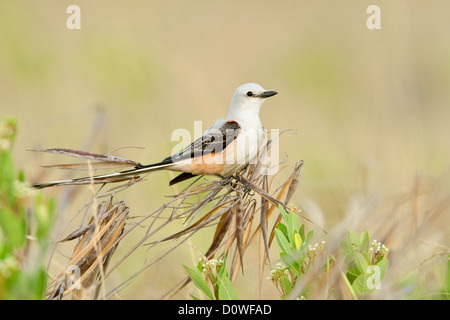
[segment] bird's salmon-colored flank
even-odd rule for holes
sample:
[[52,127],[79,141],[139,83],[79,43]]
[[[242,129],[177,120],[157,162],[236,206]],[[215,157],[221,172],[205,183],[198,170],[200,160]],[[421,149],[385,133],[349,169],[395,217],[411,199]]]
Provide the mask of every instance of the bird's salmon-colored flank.
[[200,156],[201,159],[193,158],[190,159],[190,162],[183,171],[188,172],[194,175],[218,175],[223,176],[225,172],[226,164],[230,164],[230,161],[227,159],[235,159],[234,155],[235,151],[236,140],[233,140],[223,151],[217,152],[213,152]]

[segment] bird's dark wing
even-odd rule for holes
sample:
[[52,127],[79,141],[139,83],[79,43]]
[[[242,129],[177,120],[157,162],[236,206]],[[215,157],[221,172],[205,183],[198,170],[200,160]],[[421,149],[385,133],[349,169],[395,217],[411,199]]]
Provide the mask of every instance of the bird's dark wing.
[[[145,165],[138,164],[131,172],[137,169],[149,168],[162,166],[183,160],[212,153],[222,152],[228,145],[236,139],[239,134],[241,129],[239,125],[236,121],[225,121],[227,122],[217,123],[206,130],[203,135],[189,145],[180,152],[170,156],[155,164]],[[189,173],[182,173],[170,181],[170,186],[196,176]]]
[[228,121],[217,127],[212,127],[205,131],[205,133],[180,152],[164,159],[162,162],[166,163],[169,162],[175,162],[208,154],[221,152],[232,142],[236,139],[240,131],[240,127],[238,123],[234,121]]

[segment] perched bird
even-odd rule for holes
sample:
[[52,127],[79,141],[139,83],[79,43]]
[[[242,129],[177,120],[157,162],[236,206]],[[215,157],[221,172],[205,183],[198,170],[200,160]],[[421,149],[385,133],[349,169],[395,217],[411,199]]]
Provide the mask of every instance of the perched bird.
[[260,109],[266,98],[276,95],[276,91],[268,91],[256,83],[247,83],[237,88],[233,96],[228,114],[225,119],[219,120],[205,131],[201,136],[180,152],[172,155],[157,163],[146,165],[136,164],[135,168],[130,170],[101,175],[57,181],[32,185],[36,188],[64,185],[74,185],[123,181],[142,174],[162,170],[169,170],[183,173],[170,181],[170,185],[180,182],[198,175],[213,175],[227,178],[246,167],[257,155],[260,142],[262,138],[263,129],[259,115]]

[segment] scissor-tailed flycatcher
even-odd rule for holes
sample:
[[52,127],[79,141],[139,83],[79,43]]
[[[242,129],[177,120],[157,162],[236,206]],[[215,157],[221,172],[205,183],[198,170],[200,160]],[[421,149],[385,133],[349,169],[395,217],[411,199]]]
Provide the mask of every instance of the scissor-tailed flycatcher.
[[256,157],[262,136],[262,127],[259,115],[260,109],[266,98],[273,96],[278,92],[264,90],[259,84],[249,83],[238,87],[233,96],[229,112],[225,120],[219,120],[205,131],[202,136],[178,153],[166,158],[161,162],[148,165],[139,164],[131,170],[89,177],[58,181],[34,185],[34,187],[39,188],[61,185],[72,185],[123,181],[124,179],[154,171],[165,170],[183,172],[170,182],[170,186],[197,175],[216,175],[224,178],[229,177],[244,168]]

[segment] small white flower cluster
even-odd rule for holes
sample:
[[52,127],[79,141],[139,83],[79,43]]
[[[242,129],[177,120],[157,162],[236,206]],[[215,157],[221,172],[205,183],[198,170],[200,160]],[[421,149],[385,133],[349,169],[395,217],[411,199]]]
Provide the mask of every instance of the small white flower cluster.
[[316,243],[312,246],[313,245],[308,245],[308,250],[306,251],[306,255],[312,260],[315,258],[317,254],[323,252],[324,250],[325,245],[325,241],[322,241],[320,244]]
[[223,260],[213,259],[207,260],[207,258],[205,257],[203,257],[198,260],[202,261],[202,272],[205,274],[209,274],[217,272],[218,269],[223,266]]
[[370,253],[374,253],[376,256],[381,255],[385,255],[389,250],[385,245],[380,242],[377,242],[377,240],[373,240],[370,249],[369,247],[369,251]]
[[270,280],[274,282],[278,281],[279,278],[284,275],[284,276],[288,276],[289,274],[289,269],[285,266],[280,263],[277,263],[277,264],[274,269],[270,270],[271,276],[266,278],[268,279],[266,280]]
[[314,246],[308,245],[308,253],[312,253],[321,252],[324,250],[325,242],[326,241],[322,241],[319,246],[319,244],[317,243],[314,244]]

